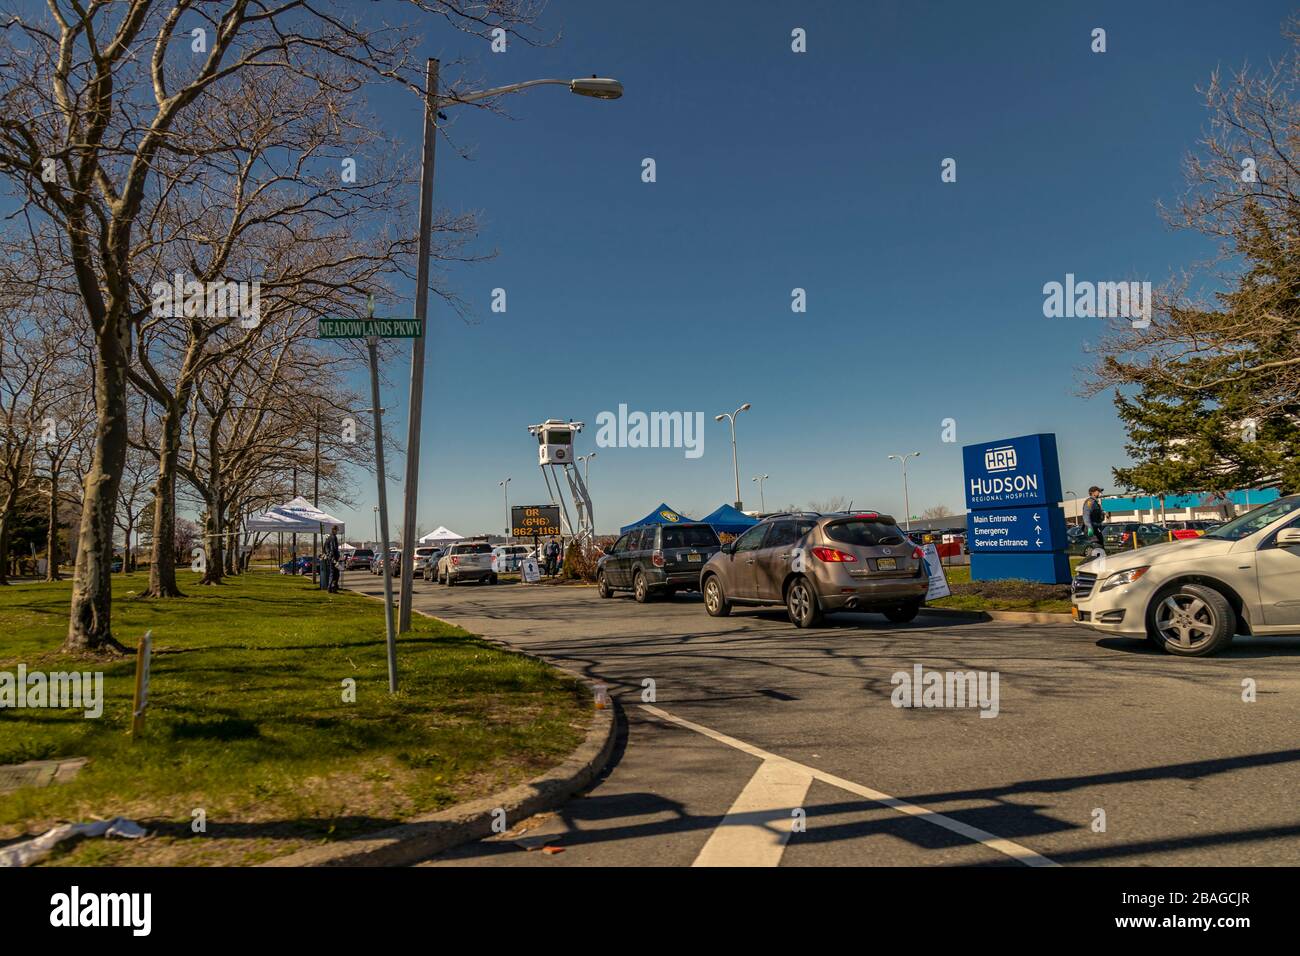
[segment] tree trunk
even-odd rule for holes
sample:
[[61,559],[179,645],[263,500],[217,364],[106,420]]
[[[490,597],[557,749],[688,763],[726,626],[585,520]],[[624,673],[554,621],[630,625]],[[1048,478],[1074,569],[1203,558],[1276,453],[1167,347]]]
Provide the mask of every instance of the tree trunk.
[[59,470],[52,460],[51,465],[50,486],[49,493],[50,499],[48,515],[47,542],[47,563],[46,582],[62,580],[59,570],[58,507]]
[[172,403],[164,413],[161,425],[158,472],[154,487],[155,492],[152,548],[149,587],[141,593],[143,597],[184,597],[177,584],[175,545],[175,513],[174,509],[177,459],[179,454],[182,419],[182,406]]
[[115,509],[127,450],[126,370],[129,343],[122,319],[98,337],[95,376],[97,419],[96,439],[90,467],[85,477],[83,507],[80,522],[68,631],[63,650],[70,653],[103,652],[108,649],[126,651],[113,637],[111,626],[111,567]]
[[222,509],[219,491],[208,507],[204,522],[204,538],[201,545],[205,552],[205,572],[199,584],[210,585],[221,584],[223,580],[224,560],[222,517]]

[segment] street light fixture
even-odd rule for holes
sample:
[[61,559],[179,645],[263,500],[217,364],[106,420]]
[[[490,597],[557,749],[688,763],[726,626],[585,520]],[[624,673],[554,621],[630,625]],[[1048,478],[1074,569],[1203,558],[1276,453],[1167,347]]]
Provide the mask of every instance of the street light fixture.
[[585,455],[577,456],[577,461],[584,463],[584,482],[588,485],[588,491],[590,487],[589,476],[589,460],[597,456],[597,452],[593,451]]
[[[564,85],[577,95],[608,100],[621,98],[623,91],[622,83],[611,78],[538,79],[470,93],[439,96],[439,60],[431,58],[426,63],[425,109],[415,317],[422,332],[427,328],[435,144],[438,118],[443,107],[459,104],[467,104],[544,85]],[[421,420],[426,336],[422,334],[413,340],[404,487],[403,540],[413,540],[418,494]],[[402,555],[404,570],[400,577],[399,634],[410,631],[413,570],[413,549],[407,548]]]
[[766,513],[764,487],[764,483],[770,476],[766,474],[762,474],[751,479],[753,481],[759,483],[760,492],[761,510],[762,513]]
[[910,503],[908,494],[907,473],[907,460],[912,457],[919,457],[920,453],[918,450],[901,456],[892,454],[888,456],[889,459],[901,461],[902,469],[903,483],[905,499],[905,530],[910,532]]
[[715,416],[715,421],[721,422],[725,419],[729,421],[731,432],[731,439],[733,454],[733,470],[735,482],[735,491],[736,499],[733,506],[738,510],[744,510],[740,495],[738,471],[738,463],[736,443],[735,420],[740,413],[751,408],[751,403],[745,403],[732,413],[722,413]]

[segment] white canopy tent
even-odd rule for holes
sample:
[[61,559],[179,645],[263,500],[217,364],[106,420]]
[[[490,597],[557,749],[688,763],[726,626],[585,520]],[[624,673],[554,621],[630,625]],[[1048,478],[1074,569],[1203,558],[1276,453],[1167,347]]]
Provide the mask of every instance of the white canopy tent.
[[299,496],[284,505],[276,506],[261,514],[250,516],[247,520],[245,526],[247,532],[270,532],[326,534],[336,525],[342,532],[345,528],[344,522],[315,507],[303,497]]
[[439,526],[438,528],[420,538],[417,543],[421,545],[445,545],[459,540],[463,540],[463,536],[458,534],[443,526]]

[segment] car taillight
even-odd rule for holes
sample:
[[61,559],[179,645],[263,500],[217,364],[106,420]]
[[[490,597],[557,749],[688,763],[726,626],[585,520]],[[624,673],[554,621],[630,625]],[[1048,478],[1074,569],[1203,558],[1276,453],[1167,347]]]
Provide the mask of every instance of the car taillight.
[[914,560],[924,560],[924,551],[919,547],[915,547],[912,556]]
[[460,559],[458,556],[454,556],[450,559],[453,566],[460,564],[459,563]]
[[812,554],[821,561],[829,563],[853,563],[857,560],[854,555],[832,548],[818,546],[812,549]]
[[655,550],[652,554],[652,564],[657,567],[663,567],[665,563],[662,551],[660,550]]

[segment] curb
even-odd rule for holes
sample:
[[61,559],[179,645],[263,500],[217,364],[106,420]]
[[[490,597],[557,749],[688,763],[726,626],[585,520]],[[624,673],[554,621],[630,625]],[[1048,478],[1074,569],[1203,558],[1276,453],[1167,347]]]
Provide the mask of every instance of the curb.
[[[508,826],[536,814],[556,807],[592,782],[605,767],[615,747],[617,736],[613,705],[595,710],[592,724],[583,742],[559,765],[524,784],[380,831],[325,845],[311,847],[259,865],[266,867],[344,866],[404,866],[466,843],[492,835],[493,811],[503,810]],[[595,683],[575,672],[545,661],[546,665],[589,684]]]
[[997,611],[983,611],[930,607],[922,607],[920,614],[946,617],[977,622],[998,621],[1024,623],[1072,623],[1070,614],[1053,612]]

